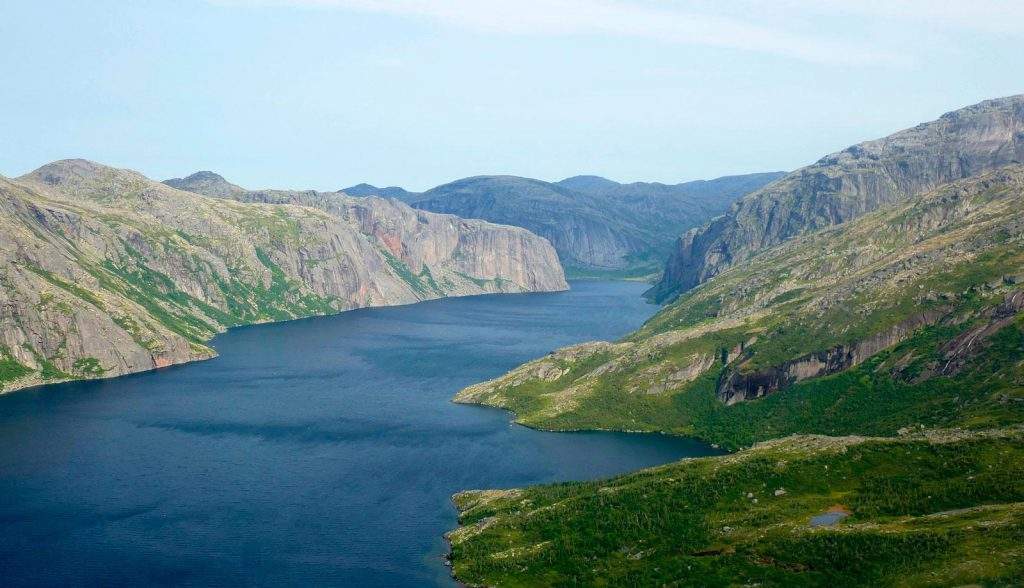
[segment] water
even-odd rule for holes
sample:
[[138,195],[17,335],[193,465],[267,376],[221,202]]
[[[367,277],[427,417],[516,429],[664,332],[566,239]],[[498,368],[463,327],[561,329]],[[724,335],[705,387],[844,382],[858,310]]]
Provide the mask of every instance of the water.
[[545,433],[510,424],[506,411],[450,403],[451,396],[461,387],[496,375],[557,347],[585,340],[616,338],[636,327],[656,309],[638,298],[644,285],[619,282],[575,282],[571,292],[442,300],[404,307],[359,310],[337,316],[236,329],[214,339],[219,359],[111,380],[56,385],[0,397],[0,577],[5,585],[129,584],[422,586],[452,584],[442,563],[443,533],[457,524],[450,495],[462,489],[518,486],[561,480],[598,478],[713,450],[695,441],[660,436],[607,433]]

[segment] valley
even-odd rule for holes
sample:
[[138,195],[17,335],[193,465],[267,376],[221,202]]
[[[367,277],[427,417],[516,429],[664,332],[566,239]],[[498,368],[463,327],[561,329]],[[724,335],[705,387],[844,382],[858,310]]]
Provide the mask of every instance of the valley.
[[164,2],[4,0],[0,21],[0,67],[9,80],[0,94],[0,545],[1,588],[83,587],[633,588],[1014,588],[1024,586],[1024,64],[1024,2],[600,0],[203,0]]

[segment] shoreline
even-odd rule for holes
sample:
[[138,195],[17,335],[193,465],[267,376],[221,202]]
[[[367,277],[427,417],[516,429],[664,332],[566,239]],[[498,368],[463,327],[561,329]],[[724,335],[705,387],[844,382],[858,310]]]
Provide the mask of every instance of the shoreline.
[[35,378],[25,377],[5,383],[0,388],[0,397],[19,392],[44,388],[48,386],[74,382],[80,382],[108,380],[130,375],[158,371],[162,369],[215,359],[219,356],[217,350],[208,344],[218,336],[235,329],[248,328],[272,324],[280,324],[304,320],[320,319],[366,309],[381,309],[402,307],[450,299],[489,296],[506,296],[561,293],[571,290],[571,285],[567,279],[567,288],[552,290],[535,290],[516,292],[485,292],[440,296],[401,303],[359,306],[327,314],[316,314],[295,317],[283,320],[272,320],[247,323],[221,328],[211,337],[201,342],[211,353],[207,356],[198,356],[180,361],[173,361],[164,365],[155,365],[147,368],[91,377],[78,377],[41,381]]

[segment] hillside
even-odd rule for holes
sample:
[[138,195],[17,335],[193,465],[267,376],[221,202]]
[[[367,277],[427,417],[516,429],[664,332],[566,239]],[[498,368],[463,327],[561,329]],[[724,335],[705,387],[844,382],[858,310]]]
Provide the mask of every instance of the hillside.
[[679,233],[726,211],[734,200],[765,185],[783,174],[767,173],[672,185],[645,183],[622,184],[594,176],[580,176],[553,183],[512,176],[481,176],[463,179],[431,189],[419,196],[412,205],[417,208],[527,228],[551,241],[569,272],[579,275],[639,276],[656,273],[669,253],[671,245]]
[[605,428],[694,434],[733,448],[791,433],[857,434],[893,434],[902,427],[919,422],[937,426],[992,424],[1024,417],[1024,401],[992,402],[995,398],[1024,399],[1021,339],[1024,322],[1024,198],[1024,166],[1011,166],[974,178],[963,180],[830,229],[795,239],[729,269],[666,307],[635,333],[619,343],[594,342],[564,349],[520,367],[501,378],[462,390],[456,399],[512,409],[522,424],[551,429]]
[[888,204],[895,203],[951,181],[972,176],[1008,164],[1024,162],[1024,94],[989,101],[948,113],[938,119],[878,140],[864,142],[823,158],[813,165],[801,169],[743,198],[725,215],[703,227],[691,229],[680,238],[665,268],[663,279],[647,294],[655,301],[667,301],[761,251],[799,235],[851,220]]
[[769,586],[1015,586],[1024,581],[1024,468],[1024,438],[1019,428],[977,432],[943,431],[918,432],[894,438],[796,436],[769,442],[730,456],[693,459],[603,481],[506,490],[464,492],[455,496],[462,527],[448,534],[455,576],[472,586]]
[[[931,137],[933,145],[970,145],[974,150],[938,175],[934,158],[912,150],[880,167],[865,162],[859,182],[883,172],[918,170],[924,177],[901,176],[900,191],[854,191],[805,201],[781,191],[794,180],[788,177],[736,205],[726,220],[775,195],[784,203],[742,213],[744,226],[766,229],[744,255],[715,257],[722,263],[632,334],[619,342],[592,342],[557,350],[495,379],[460,390],[455,400],[509,409],[520,424],[551,430],[611,429],[691,435],[739,452],[730,456],[690,460],[601,482],[461,493],[455,497],[462,527],[449,534],[454,574],[471,585],[895,586],[1018,585],[1024,580],[1024,555],[1021,551],[1024,475],[1019,466],[1024,418],[1024,164],[995,164],[1015,157],[1000,114],[999,125],[970,108],[941,126],[954,138]],[[983,139],[964,139],[964,129],[987,125]],[[835,214],[810,223],[812,210],[832,210]],[[1004,100],[980,106],[1003,113]],[[729,254],[726,238],[715,251]],[[784,209],[794,216],[778,226]],[[918,132],[940,133],[926,124]]]
[[[110,168],[81,159],[52,163],[17,179],[0,179],[0,391],[6,391],[47,382],[120,375],[214,356],[205,341],[230,326],[334,313],[358,307],[403,304],[431,298],[498,292],[550,291],[567,288],[555,251],[547,242],[524,230],[417,211],[395,202],[339,196],[282,198],[266,205],[232,189],[233,198],[211,198],[172,188],[131,171]],[[205,183],[210,190],[223,188],[214,177]]]

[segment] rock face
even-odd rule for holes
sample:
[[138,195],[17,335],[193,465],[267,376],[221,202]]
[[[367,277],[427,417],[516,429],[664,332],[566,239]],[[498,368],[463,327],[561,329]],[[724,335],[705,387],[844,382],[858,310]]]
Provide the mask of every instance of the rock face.
[[912,316],[885,330],[861,340],[810,353],[795,359],[785,361],[778,365],[749,372],[744,371],[745,365],[742,361],[730,366],[719,378],[717,398],[728,405],[743,401],[752,400],[771,394],[805,380],[835,374],[856,366],[878,353],[894,346],[910,337],[921,328],[937,323],[947,313],[937,308],[927,312]]
[[80,159],[52,163],[17,179],[0,179],[0,391],[5,391],[46,382],[119,375],[214,356],[203,342],[229,326],[333,313],[360,307],[410,303],[430,298],[488,293],[562,290],[567,286],[555,252],[548,242],[524,230],[413,210],[398,202],[310,192],[249,192],[207,174],[196,174],[188,181],[219,196],[212,198],[172,188],[131,171],[114,169]]
[[662,281],[647,293],[655,301],[669,300],[759,252],[798,235],[849,221],[888,204],[900,201],[955,180],[968,177],[1009,164],[1024,162],[1024,96],[1014,96],[985,102],[946,114],[938,119],[878,140],[862,143],[823,158],[815,164],[799,170],[737,202],[727,214],[698,229],[691,229],[680,238],[666,266]]
[[779,173],[765,173],[672,185],[648,183],[621,184],[595,176],[579,176],[554,183],[512,176],[482,176],[463,179],[426,191],[412,203],[417,208],[523,227],[551,240],[565,266],[582,273],[621,272],[643,275],[656,272],[661,266],[680,230],[700,224],[725,211],[734,200],[783,175]]

